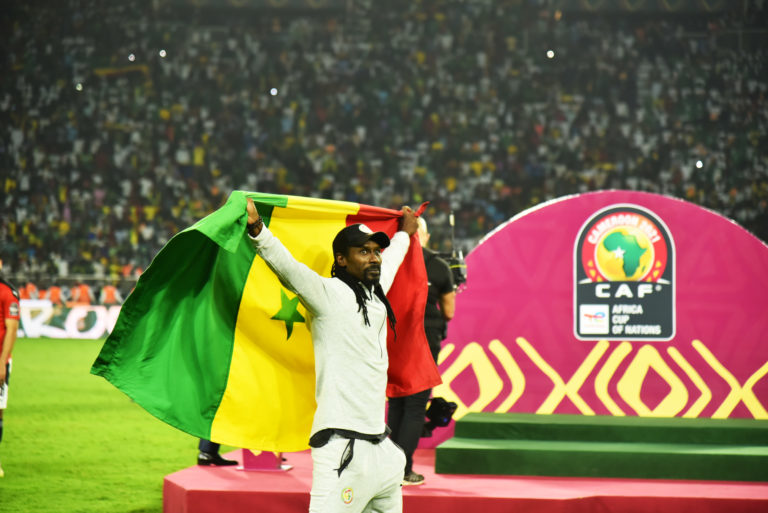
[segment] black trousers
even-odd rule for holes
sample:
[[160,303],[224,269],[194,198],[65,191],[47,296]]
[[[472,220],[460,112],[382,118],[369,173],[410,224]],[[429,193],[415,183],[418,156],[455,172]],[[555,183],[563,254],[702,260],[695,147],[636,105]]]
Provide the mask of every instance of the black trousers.
[[425,421],[425,411],[432,389],[427,390],[408,396],[389,399],[388,424],[392,432],[390,438],[403,449],[406,457],[405,473],[411,472],[413,464],[413,455],[420,439]]
[[[420,439],[425,422],[426,407],[431,395],[431,388],[409,396],[388,399],[389,406],[387,422],[391,432],[390,438],[403,449],[406,459],[405,473],[411,472],[413,464],[413,455]],[[441,347],[441,342],[445,337],[445,328],[425,327],[426,337],[434,360],[436,361]]]
[[208,440],[200,438],[198,447],[200,452],[204,452],[210,454],[219,454],[220,444],[212,442]]

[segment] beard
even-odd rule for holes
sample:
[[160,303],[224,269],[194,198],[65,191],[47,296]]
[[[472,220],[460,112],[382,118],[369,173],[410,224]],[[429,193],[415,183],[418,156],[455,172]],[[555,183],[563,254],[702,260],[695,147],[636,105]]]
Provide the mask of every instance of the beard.
[[380,279],[381,269],[381,265],[373,264],[364,270],[363,275],[363,283],[368,286],[372,286],[378,284]]

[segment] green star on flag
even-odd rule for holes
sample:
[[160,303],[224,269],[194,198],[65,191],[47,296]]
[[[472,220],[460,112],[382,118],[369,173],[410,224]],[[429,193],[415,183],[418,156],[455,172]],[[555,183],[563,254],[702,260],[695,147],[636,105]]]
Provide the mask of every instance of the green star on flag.
[[298,296],[291,299],[286,295],[285,291],[281,287],[281,309],[270,319],[284,321],[286,324],[287,335],[286,339],[291,337],[294,322],[305,322],[304,317],[297,311],[299,300]]

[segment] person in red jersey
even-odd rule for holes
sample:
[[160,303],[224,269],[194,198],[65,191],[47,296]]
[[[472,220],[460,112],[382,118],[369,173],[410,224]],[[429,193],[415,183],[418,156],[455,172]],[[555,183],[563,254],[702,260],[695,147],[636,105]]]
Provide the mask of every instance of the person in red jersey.
[[[20,316],[19,293],[15,287],[0,275],[0,441],[2,441],[3,427],[3,411],[7,407],[8,391],[8,385],[11,368],[11,352],[15,343],[18,329]],[[0,478],[5,475],[0,465]],[[2,260],[0,260],[0,273],[2,269]]]
[[115,283],[110,283],[103,286],[100,292],[99,297],[99,303],[106,306],[119,305],[123,303],[123,299],[122,295],[117,287]]
[[70,290],[70,305],[92,305],[95,301],[95,297],[92,288],[83,280],[79,279]]
[[56,284],[51,284],[47,289],[44,295],[41,296],[41,299],[49,299],[54,306],[63,307],[64,303],[69,297],[66,289],[62,289],[62,287]]

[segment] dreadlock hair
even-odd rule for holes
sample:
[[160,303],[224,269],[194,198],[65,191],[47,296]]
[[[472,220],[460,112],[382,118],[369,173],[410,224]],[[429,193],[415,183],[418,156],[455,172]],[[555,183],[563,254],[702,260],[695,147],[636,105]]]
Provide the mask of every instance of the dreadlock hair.
[[[370,326],[366,303],[366,295],[364,291],[363,286],[359,280],[347,272],[345,267],[339,266],[334,262],[331,269],[331,276],[339,279],[350,287],[355,295],[358,306],[358,312],[362,311],[364,319],[366,325]],[[394,313],[390,304],[380,284],[376,283],[374,286],[374,293],[382,302],[386,308],[389,325],[393,332],[396,339],[396,332],[395,327],[396,321]]]

